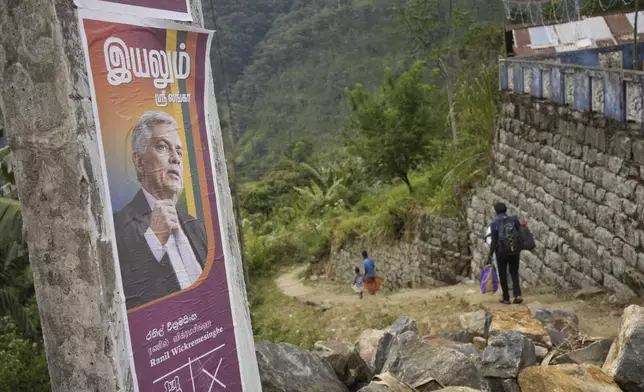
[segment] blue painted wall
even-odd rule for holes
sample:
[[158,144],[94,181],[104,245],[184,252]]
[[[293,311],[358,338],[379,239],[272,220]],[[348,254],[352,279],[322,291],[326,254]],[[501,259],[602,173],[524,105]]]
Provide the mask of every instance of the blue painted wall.
[[[607,52],[620,51],[622,52],[623,64],[623,69],[632,69],[633,57],[633,44],[623,44],[609,47],[596,48],[560,53],[536,56],[532,57],[536,60],[541,60],[559,58],[563,64],[573,64],[577,65],[599,67],[599,54]],[[640,65],[644,62],[644,43],[638,43],[638,56]]]

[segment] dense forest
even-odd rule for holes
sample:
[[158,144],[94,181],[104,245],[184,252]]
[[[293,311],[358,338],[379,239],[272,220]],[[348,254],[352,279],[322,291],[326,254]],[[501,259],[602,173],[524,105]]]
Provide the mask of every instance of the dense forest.
[[[242,176],[247,179],[258,179],[299,141],[312,142],[315,147],[313,152],[322,155],[341,144],[338,131],[343,127],[348,107],[343,89],[361,83],[369,87],[377,87],[386,67],[390,67],[395,75],[402,73],[414,60],[416,39],[404,26],[399,12],[407,3],[399,0],[350,1],[346,0],[293,1],[275,0],[255,2],[218,2],[217,26],[221,32],[221,59],[214,44],[212,59],[221,111],[226,111],[223,85],[222,62],[232,101],[235,124],[238,141],[237,156]],[[471,26],[494,20],[499,27],[503,18],[502,2],[490,2],[479,0],[453,0],[453,10],[461,10]],[[450,2],[426,2],[422,2],[428,17],[446,18]],[[212,29],[215,25],[211,17],[207,23]],[[204,11],[207,18],[211,14],[209,9]],[[209,2],[204,2],[204,8],[210,8]]]

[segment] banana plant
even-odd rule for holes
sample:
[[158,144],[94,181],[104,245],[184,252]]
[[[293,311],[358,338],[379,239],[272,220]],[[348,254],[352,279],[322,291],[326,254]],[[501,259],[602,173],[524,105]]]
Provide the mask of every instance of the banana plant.
[[9,147],[0,149],[0,315],[10,315],[25,334],[33,334],[36,329],[22,306],[23,293],[30,288],[33,284],[28,262],[27,248],[22,233],[23,220],[15,186]]

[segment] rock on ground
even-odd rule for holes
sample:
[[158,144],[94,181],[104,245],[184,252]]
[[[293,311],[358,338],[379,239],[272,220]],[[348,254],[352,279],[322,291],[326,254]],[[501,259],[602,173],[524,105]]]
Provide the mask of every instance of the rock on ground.
[[580,338],[580,333],[579,320],[577,316],[573,314],[559,310],[548,309],[544,308],[539,308],[532,311],[533,317],[537,320],[541,322],[547,331],[551,341],[552,345],[569,349],[573,348]]
[[473,343],[477,350],[482,351],[487,347],[487,339],[486,339],[482,337],[476,337],[473,339]]
[[488,347],[484,351],[482,357],[481,371],[485,377],[502,378],[516,378],[522,369],[536,364],[536,359],[534,345],[530,339],[518,332],[508,332],[494,337],[489,343]]
[[484,310],[480,310],[475,312],[464,314],[459,317],[460,323],[462,328],[465,332],[470,334],[474,336],[480,337],[487,338],[488,336],[490,325],[492,320],[490,315]]
[[581,349],[571,351],[567,353],[554,358],[551,363],[552,365],[563,364],[578,364],[589,363],[598,366],[603,366],[612,345],[614,339],[603,339],[593,343],[588,346]]
[[488,382],[490,386],[490,392],[521,392],[516,379],[512,378],[508,379],[488,378]]
[[447,387],[439,391],[444,392],[483,392],[480,390],[478,390],[467,387]]
[[367,365],[372,374],[376,374],[380,373],[386,359],[393,336],[389,333],[385,331],[371,329],[363,331],[363,332],[358,339],[356,345],[357,352]]
[[551,344],[548,333],[542,324],[537,320],[533,318],[529,310],[523,307],[509,306],[502,308],[492,308],[488,310],[492,317],[492,321],[490,329],[490,336],[494,336],[508,332],[519,332],[533,340],[541,342],[547,345]]
[[535,351],[536,359],[539,361],[543,360],[548,354],[549,350],[546,348],[541,346],[535,345]]
[[438,338],[448,340],[465,343],[472,343],[475,337],[475,336],[471,334],[464,331],[457,332],[453,332],[443,333],[436,336]]
[[439,339],[433,339],[431,340],[427,340],[426,343],[438,345],[442,345],[453,349],[460,352],[465,355],[471,359],[478,362],[481,358],[481,352],[471,343],[464,343]]
[[387,386],[375,383],[370,383],[369,385],[358,390],[358,392],[394,392],[393,390],[388,387]]
[[397,319],[391,326],[386,329],[386,331],[394,335],[399,334],[410,331],[418,334],[418,329],[415,321],[411,319],[406,316],[402,316]]
[[636,305],[631,305],[625,309],[621,321],[618,335],[611,348],[603,368],[607,372],[612,376],[623,391],[628,392],[644,391],[644,308]]
[[330,364],[319,356],[313,353],[305,351],[298,347],[287,343],[274,344],[267,341],[262,341],[255,345],[263,392],[348,392],[347,387],[340,382]]
[[359,356],[354,346],[348,343],[339,341],[322,341],[315,343],[316,354],[327,360],[332,366],[337,376],[345,385],[350,386],[358,382],[367,382],[373,377],[363,359]]
[[481,389],[486,389],[486,382],[481,376],[475,362],[467,356],[456,350],[442,345],[438,345],[422,342],[418,336],[411,332],[407,332],[396,337],[393,343],[382,372],[389,372],[394,376],[402,381],[411,385],[416,385],[419,381],[434,378],[445,386],[466,386]]
[[566,364],[565,365],[545,366],[537,366],[524,369],[520,374],[518,380],[522,392],[621,392],[621,390],[613,380],[597,366],[586,364],[582,365]]
[[606,289],[598,287],[588,287],[579,290],[574,294],[574,298],[578,300],[587,300],[593,298],[597,296],[603,295],[607,293]]

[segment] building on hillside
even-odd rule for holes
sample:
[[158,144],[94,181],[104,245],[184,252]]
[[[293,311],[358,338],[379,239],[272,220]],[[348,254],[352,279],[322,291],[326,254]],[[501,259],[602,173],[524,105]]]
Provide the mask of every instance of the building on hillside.
[[[626,13],[622,12],[588,17],[576,21],[549,24],[541,22],[507,26],[506,30],[507,54],[511,56],[526,57],[577,65],[633,69],[633,49],[635,12]],[[642,71],[644,62],[644,12],[639,12],[638,21],[638,68]]]

